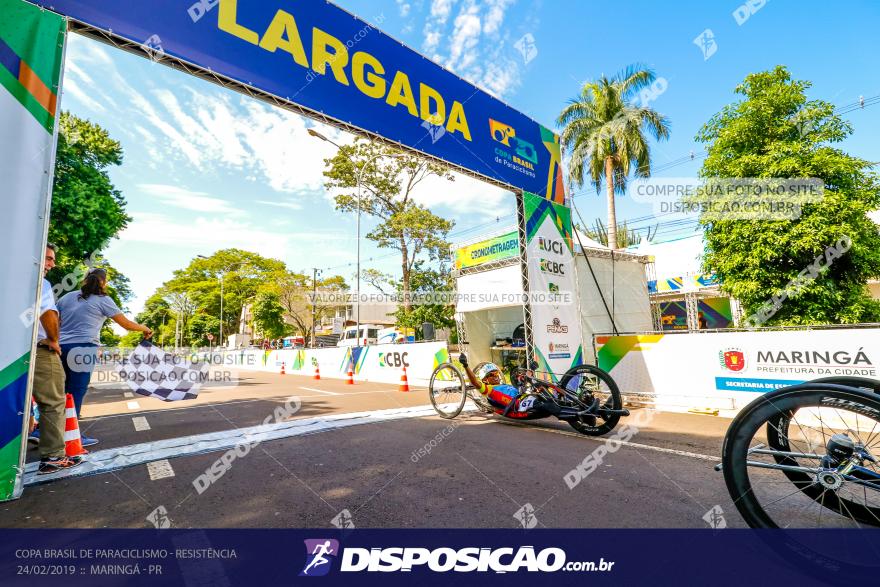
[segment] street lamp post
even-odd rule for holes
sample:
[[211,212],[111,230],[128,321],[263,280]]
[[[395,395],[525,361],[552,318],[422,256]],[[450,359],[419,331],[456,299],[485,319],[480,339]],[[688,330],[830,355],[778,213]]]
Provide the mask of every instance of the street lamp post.
[[356,230],[357,240],[356,247],[357,251],[356,270],[356,300],[355,304],[356,324],[356,334],[357,346],[360,346],[360,314],[359,310],[360,302],[360,294],[361,272],[360,264],[361,256],[361,199],[362,177],[364,170],[371,164],[382,157],[397,158],[401,156],[400,154],[379,154],[371,158],[359,167],[352,158],[347,155],[342,149],[342,147],[313,128],[308,128],[307,133],[312,136],[336,146],[339,151],[345,155],[356,169],[357,203]]

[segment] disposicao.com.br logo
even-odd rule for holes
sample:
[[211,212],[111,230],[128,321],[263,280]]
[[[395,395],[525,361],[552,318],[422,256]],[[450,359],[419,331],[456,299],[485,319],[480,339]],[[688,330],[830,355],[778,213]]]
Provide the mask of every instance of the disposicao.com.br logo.
[[[341,552],[340,572],[410,572],[421,567],[433,572],[492,572],[496,573],[578,571],[610,571],[615,563],[603,560],[582,562],[578,561],[567,562],[565,551],[560,548],[551,547],[536,551],[533,546],[524,546],[516,548],[507,547],[495,548],[467,547],[458,549],[446,547],[432,549],[416,547],[395,547],[373,548],[347,547]],[[330,569],[330,561],[325,555],[336,556],[338,545],[337,541],[322,540],[306,540],[308,554],[305,568],[300,576],[312,576],[325,575]]]

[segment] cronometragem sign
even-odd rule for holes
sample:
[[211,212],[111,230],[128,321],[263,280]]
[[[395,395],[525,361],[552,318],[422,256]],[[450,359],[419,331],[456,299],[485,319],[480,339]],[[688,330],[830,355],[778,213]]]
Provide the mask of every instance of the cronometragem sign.
[[116,0],[32,0],[35,4],[126,39],[248,85],[318,113],[391,140],[516,189],[528,191],[559,203],[565,202],[558,139],[553,132],[351,14],[324,0],[154,0],[147,2],[120,2]]

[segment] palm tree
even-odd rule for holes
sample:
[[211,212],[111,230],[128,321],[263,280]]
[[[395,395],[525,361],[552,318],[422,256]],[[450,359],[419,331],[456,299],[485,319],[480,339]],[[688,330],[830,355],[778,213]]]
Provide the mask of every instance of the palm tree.
[[632,65],[610,78],[603,75],[596,81],[585,83],[579,95],[570,102],[559,115],[557,123],[564,127],[561,137],[562,147],[571,154],[570,171],[572,179],[583,185],[587,173],[599,193],[604,179],[608,208],[608,247],[618,249],[615,193],[625,194],[626,182],[632,171],[636,177],[649,177],[651,173],[650,149],[646,137],[646,130],[658,141],[669,137],[669,120],[644,104],[638,106],[634,100],[640,91],[650,86],[656,80],[653,71],[638,65]]

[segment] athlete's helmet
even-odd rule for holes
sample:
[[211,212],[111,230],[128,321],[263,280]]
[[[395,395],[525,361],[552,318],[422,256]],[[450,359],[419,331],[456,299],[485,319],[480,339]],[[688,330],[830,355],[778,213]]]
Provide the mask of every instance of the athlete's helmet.
[[480,366],[476,374],[477,378],[482,381],[484,378],[494,371],[501,371],[501,369],[495,364],[491,362],[487,362]]

